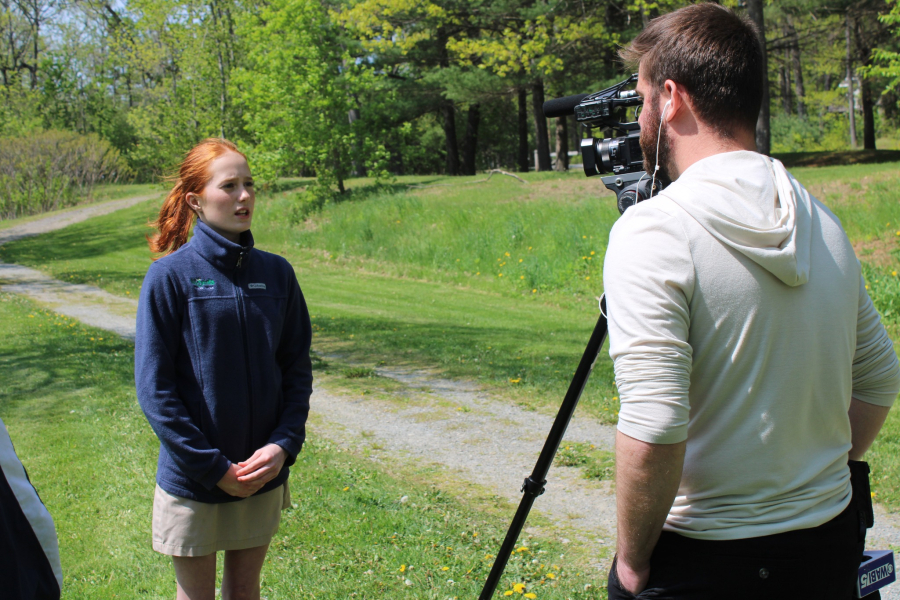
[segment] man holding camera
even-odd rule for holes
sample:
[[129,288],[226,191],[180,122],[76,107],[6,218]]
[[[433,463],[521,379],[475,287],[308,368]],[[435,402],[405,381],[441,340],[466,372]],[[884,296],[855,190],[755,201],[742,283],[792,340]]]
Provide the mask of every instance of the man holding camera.
[[763,65],[758,35],[751,22],[716,4],[697,4],[657,18],[621,53],[627,65],[638,68],[638,92],[645,100],[639,120],[646,172],[671,184],[656,197],[630,208],[612,229],[604,270],[611,351],[621,403],[617,437],[618,544],[608,586],[610,599],[635,597],[693,599],[851,598],[865,540],[861,512],[869,498],[852,491],[848,459],[859,461],[874,439],[900,389],[900,368],[891,342],[866,291],[859,263],[838,219],[777,162],[755,152],[755,125],[761,104]]

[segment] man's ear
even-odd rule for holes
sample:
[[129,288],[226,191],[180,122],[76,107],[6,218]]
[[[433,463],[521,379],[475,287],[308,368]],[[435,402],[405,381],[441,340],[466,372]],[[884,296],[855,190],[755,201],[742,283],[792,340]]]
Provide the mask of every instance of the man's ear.
[[662,117],[666,122],[670,122],[679,114],[684,110],[690,110],[689,101],[684,87],[671,80],[666,80],[664,84],[664,89],[669,98],[667,101],[669,104],[668,109]]

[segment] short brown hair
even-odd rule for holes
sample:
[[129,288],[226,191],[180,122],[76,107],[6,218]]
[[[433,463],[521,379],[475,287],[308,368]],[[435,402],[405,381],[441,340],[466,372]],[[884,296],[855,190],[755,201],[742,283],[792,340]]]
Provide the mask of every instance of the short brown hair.
[[710,3],[703,3],[689,6],[656,18],[626,47],[620,50],[619,55],[632,72],[642,69],[642,74],[657,95],[668,78],[683,85],[691,97],[692,104],[699,117],[723,137],[732,138],[734,127],[754,129],[762,103],[764,68],[758,28],[747,18],[739,16],[726,7]]

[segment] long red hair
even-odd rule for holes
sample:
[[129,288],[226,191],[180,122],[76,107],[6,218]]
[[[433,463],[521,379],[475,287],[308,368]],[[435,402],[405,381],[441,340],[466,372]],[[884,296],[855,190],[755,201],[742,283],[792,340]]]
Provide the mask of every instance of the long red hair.
[[193,147],[186,155],[179,167],[177,176],[169,179],[175,181],[162,206],[158,218],[151,224],[159,233],[148,240],[151,251],[162,256],[175,251],[188,241],[196,214],[189,205],[186,198],[188,193],[201,194],[210,178],[209,167],[212,161],[228,152],[235,152],[246,158],[232,142],[219,138],[208,138]]

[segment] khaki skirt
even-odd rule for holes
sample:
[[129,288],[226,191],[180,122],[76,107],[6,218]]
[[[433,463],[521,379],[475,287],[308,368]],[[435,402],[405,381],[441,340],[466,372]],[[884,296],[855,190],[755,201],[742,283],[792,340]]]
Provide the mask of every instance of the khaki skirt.
[[290,495],[288,483],[283,486],[260,495],[229,503],[211,504],[174,496],[156,486],[154,500],[152,522],[152,545],[154,550],[166,555],[184,557],[204,556],[217,551],[245,549],[268,545],[278,529],[282,511],[290,506]]

